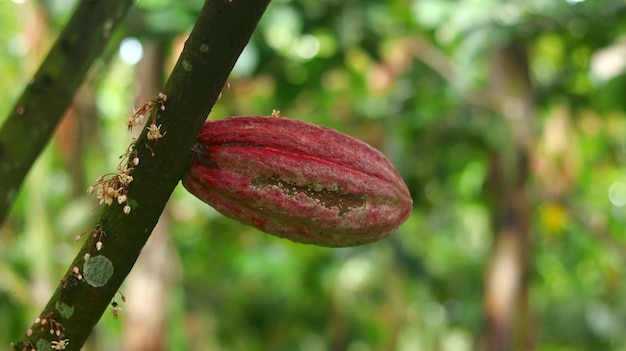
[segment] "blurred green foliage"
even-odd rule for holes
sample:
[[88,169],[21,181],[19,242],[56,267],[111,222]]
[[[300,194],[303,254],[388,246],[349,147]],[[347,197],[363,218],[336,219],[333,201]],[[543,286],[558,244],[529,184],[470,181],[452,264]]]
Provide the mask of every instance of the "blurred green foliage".
[[[181,268],[168,303],[153,309],[167,309],[168,350],[469,350],[478,348],[484,331],[483,280],[493,245],[489,174],[491,154],[510,152],[512,130],[488,102],[489,53],[512,41],[525,44],[538,112],[528,188],[532,209],[529,296],[537,350],[626,350],[626,287],[623,279],[626,256],[626,171],[624,95],[626,60],[624,0],[494,1],[393,0],[389,1],[277,0],[271,4],[210,117],[215,119],[235,115],[269,115],[275,108],[287,116],[330,126],[361,139],[382,150],[399,169],[414,196],[414,214],[392,237],[364,247],[331,250],[292,243],[262,234],[223,217],[179,188],[173,195],[167,213],[171,220],[167,229],[176,254],[170,265]],[[82,160],[67,160],[67,146],[59,136],[49,145],[29,174],[8,221],[0,230],[0,341],[20,338],[47,300],[78,247],[73,237],[89,228],[95,212],[95,200],[71,190],[76,183],[84,188],[96,177],[113,169],[130,139],[123,125],[142,83],[133,66],[117,56],[118,40],[92,71],[89,90],[95,102],[94,123],[86,126]],[[53,39],[44,34],[57,32],[67,15],[56,2],[0,2],[1,88],[0,118],[4,117]],[[134,36],[145,44],[167,47],[167,73],[187,32],[191,27],[203,1],[141,0],[130,15],[119,37]],[[117,319],[105,314],[96,331],[91,349],[119,349],[124,310]],[[82,167],[79,177],[68,171],[67,165],[77,161]]]

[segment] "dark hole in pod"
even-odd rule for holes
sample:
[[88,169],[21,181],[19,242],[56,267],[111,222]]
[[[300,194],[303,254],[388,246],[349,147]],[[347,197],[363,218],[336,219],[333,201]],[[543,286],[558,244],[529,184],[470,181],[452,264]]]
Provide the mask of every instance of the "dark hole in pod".
[[292,182],[282,180],[279,176],[274,175],[267,177],[259,177],[252,180],[251,184],[260,188],[267,188],[275,186],[279,187],[286,195],[295,196],[300,193],[303,193],[317,201],[323,206],[327,208],[338,207],[340,216],[352,209],[365,206],[366,202],[365,197],[361,194],[355,194],[342,192],[341,188],[333,189],[323,188],[318,190],[313,186],[304,186],[296,185]]

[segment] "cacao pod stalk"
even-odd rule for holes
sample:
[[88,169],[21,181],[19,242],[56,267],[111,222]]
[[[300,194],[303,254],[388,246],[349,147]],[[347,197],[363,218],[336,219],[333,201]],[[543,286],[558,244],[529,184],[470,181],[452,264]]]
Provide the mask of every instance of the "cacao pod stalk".
[[271,234],[298,242],[330,247],[354,246],[375,241],[390,234],[407,219],[412,209],[412,201],[407,187],[395,168],[382,153],[363,142],[332,129],[284,117],[244,116],[206,122],[197,138],[197,142],[194,148],[197,158],[183,178],[183,184],[188,191],[224,215]]

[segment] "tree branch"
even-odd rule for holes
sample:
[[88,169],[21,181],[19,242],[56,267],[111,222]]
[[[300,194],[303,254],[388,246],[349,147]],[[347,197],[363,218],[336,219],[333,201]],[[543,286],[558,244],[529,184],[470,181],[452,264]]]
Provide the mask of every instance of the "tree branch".
[[101,55],[111,36],[112,32],[123,18],[133,2],[132,0],[93,0],[81,1],[40,67],[18,100],[0,129],[0,225],[4,222],[24,178],[35,160],[47,143],[94,60]]
[[[89,237],[74,260],[46,307],[25,336],[14,348],[19,350],[27,346],[48,346],[47,342],[71,341],[65,350],[79,350],[104,312],[138,257],[171,194],[188,166],[190,150],[201,127],[222,89],[231,70],[250,37],[270,0],[207,0],[186,43],[183,51],[164,89],[167,96],[166,109],[162,112],[156,103],[155,125],[161,125],[161,132],[166,134],[159,140],[148,140],[146,128],[129,153],[131,159],[137,156],[141,162],[130,173],[134,179],[128,186],[128,203],[133,210],[128,214],[123,213],[124,204],[120,205],[116,202],[104,208],[93,232],[98,238]],[[99,240],[101,233],[103,246],[99,251],[95,245]],[[52,321],[61,325],[58,337]],[[86,261],[85,256],[88,252],[91,257]],[[151,123],[149,115],[147,125]]]

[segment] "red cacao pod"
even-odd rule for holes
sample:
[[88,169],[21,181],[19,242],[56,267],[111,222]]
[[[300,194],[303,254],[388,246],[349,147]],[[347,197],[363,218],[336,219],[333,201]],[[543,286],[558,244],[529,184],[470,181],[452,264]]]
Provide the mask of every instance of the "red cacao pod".
[[245,116],[206,122],[198,137],[195,149],[198,157],[182,180],[186,189],[224,215],[274,235],[298,242],[331,247],[355,246],[375,241],[390,234],[409,217],[412,207],[412,201],[407,187],[395,168],[383,154],[365,143],[332,129],[284,117]]

